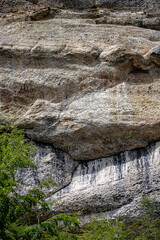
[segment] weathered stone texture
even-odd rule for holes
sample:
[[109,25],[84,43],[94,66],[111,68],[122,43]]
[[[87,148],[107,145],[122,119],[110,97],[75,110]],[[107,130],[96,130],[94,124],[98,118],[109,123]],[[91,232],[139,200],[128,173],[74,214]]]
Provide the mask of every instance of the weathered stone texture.
[[31,9],[32,8],[54,6],[67,8],[78,9],[83,9],[99,7],[115,8],[124,9],[129,9],[144,10],[154,12],[159,12],[159,10],[158,10],[160,6],[159,0],[1,0],[0,5],[0,12],[8,12],[15,11],[21,9],[27,8]]
[[21,194],[25,194],[28,190],[32,189],[35,185],[39,183],[43,183],[44,180],[48,180],[51,186],[42,188],[46,193],[49,196],[60,189],[65,187],[66,186],[70,183],[72,179],[72,175],[77,165],[77,162],[73,161],[73,160],[68,154],[63,152],[48,145],[46,145],[39,143],[35,144],[36,148],[36,152],[34,158],[34,162],[37,166],[34,168],[27,169],[23,170],[19,169],[16,174],[16,179],[20,178],[24,180],[21,182],[21,186],[18,190]]
[[0,65],[1,73],[0,77],[1,89],[1,109],[6,112],[15,113],[23,120],[21,124],[26,130],[27,135],[35,140],[51,144],[69,153],[76,160],[87,160],[106,156],[134,148],[147,146],[149,142],[158,140],[160,135],[160,90],[159,47],[160,32],[131,26],[124,26],[88,23],[88,19],[65,19],[56,18],[44,21],[28,22],[18,22],[0,26],[1,37],[0,42]]
[[55,194],[49,199],[60,199],[54,207],[53,205],[53,213],[76,211],[81,211],[86,214],[92,214],[89,216],[94,216],[94,213],[103,212],[103,216],[110,217],[114,217],[122,214],[125,217],[136,216],[138,213],[137,209],[142,196],[145,195],[157,197],[156,201],[160,201],[160,191],[159,193],[160,180],[159,176],[160,172],[160,142],[155,143],[146,148],[132,151],[128,151],[112,157],[99,159],[92,161],[80,164],[74,173],[72,181],[68,186]]
[[[115,155],[125,151],[144,147],[160,139],[160,34],[159,1],[125,1],[64,1],[50,1],[51,6],[48,1],[18,1],[14,2],[0,1],[0,11],[2,15],[0,25],[0,108],[5,116],[11,115],[19,119],[19,127],[24,128],[28,137],[44,144],[39,146],[36,158],[38,169],[33,171],[22,172],[25,182],[23,192],[35,185],[37,177],[44,178],[49,177],[59,182],[48,191],[57,191],[70,183],[69,187],[62,190],[58,194],[64,195],[65,203],[55,209],[56,212],[63,211],[81,210],[84,204],[84,212],[109,211],[115,208],[116,214],[120,213],[124,214],[131,207],[134,212],[135,202],[144,192],[156,193],[159,188],[159,143],[142,150],[129,151],[116,156]],[[76,164],[72,161],[77,159],[80,163],[72,178]],[[80,11],[80,7],[85,9]]]

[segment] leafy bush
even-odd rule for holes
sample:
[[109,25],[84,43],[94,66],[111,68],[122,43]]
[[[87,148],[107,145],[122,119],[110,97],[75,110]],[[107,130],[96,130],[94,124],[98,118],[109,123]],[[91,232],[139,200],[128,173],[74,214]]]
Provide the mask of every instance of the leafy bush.
[[144,212],[142,215],[130,224],[129,229],[132,234],[132,238],[130,239],[143,240],[149,240],[147,239],[159,240],[160,238],[160,203],[156,202],[156,198],[151,198],[147,196],[144,196],[142,202],[141,200],[141,205]]
[[142,208],[144,213],[139,218],[133,219],[129,219],[129,221],[121,220],[123,219],[111,220],[107,220],[103,219],[103,218],[98,221],[97,219],[88,224],[83,228],[83,232],[80,237],[81,240],[117,240],[115,239],[124,240],[159,240],[160,238],[160,206],[158,202],[156,202],[156,198],[152,199],[146,196],[145,195],[141,203]]

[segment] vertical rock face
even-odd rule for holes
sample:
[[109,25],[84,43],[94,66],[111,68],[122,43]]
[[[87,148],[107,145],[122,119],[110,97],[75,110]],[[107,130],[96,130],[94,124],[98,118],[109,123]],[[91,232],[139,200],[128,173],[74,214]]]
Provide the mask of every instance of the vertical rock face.
[[68,186],[53,195],[52,199],[62,198],[57,205],[53,207],[53,212],[80,211],[84,212],[85,214],[101,212],[105,212],[104,214],[108,216],[112,216],[122,215],[128,217],[132,214],[136,214],[137,202],[141,196],[146,194],[157,195],[157,200],[160,200],[158,197],[160,188],[160,141],[143,149],[127,151],[115,156],[106,158],[97,159],[89,162],[81,163],[79,165],[75,171],[71,182]]
[[[160,50],[159,43],[160,35],[159,31],[130,26],[120,26],[113,24],[102,24],[88,23],[88,19],[81,18],[70,20],[57,15],[57,18],[40,21],[20,21],[1,25],[0,70],[0,85],[1,109],[6,113],[16,115],[21,118],[21,127],[25,128],[28,136],[34,140],[52,144],[55,147],[67,152],[76,160],[88,160],[107,156],[138,147],[145,147],[151,142],[158,140],[160,135],[160,77],[159,60]],[[75,13],[69,12],[72,18]]]
[[51,188],[46,190],[52,199],[64,196],[59,205],[53,207],[53,213],[76,210],[82,210],[87,214],[103,211],[107,214],[127,214],[134,213],[136,201],[145,193],[159,194],[159,169],[160,111],[160,33],[159,0],[132,0],[73,0],[69,1],[59,0],[13,0],[1,0],[0,6],[0,108],[5,116],[11,115],[19,120],[19,126],[25,129],[26,135],[36,142],[38,147],[35,161],[38,167],[34,170],[18,171],[17,177],[22,176],[24,180],[22,194],[36,184],[38,178],[42,179],[50,178],[58,182]]
[[52,215],[62,212],[80,211],[84,214],[83,221],[88,221],[90,217],[96,217],[98,213],[103,213],[104,216],[113,218],[120,215],[127,218],[136,216],[139,214],[139,210],[138,206],[142,196],[147,195],[152,197],[156,197],[156,201],[160,201],[160,141],[145,148],[123,152],[117,155],[110,157],[97,159],[86,162],[76,162],[67,154],[48,145],[48,146],[36,143],[37,149],[35,156],[35,161],[37,168],[33,169],[19,170],[17,173],[17,178],[22,178],[23,182],[19,192],[23,194],[36,185],[39,178],[40,181],[49,179],[52,186],[44,188],[44,190],[48,196],[48,200],[56,200],[56,205],[52,205]]
[[38,185],[38,181],[43,182],[43,180],[48,180],[50,184],[50,186],[49,187],[45,187],[44,190],[49,197],[52,193],[53,193],[64,187],[70,183],[72,179],[72,175],[74,171],[77,164],[68,154],[54,148],[48,145],[40,144],[41,143],[36,143],[36,153],[34,157],[34,162],[37,166],[34,168],[22,170],[20,168],[16,174],[17,179],[18,178],[22,178],[23,179],[21,189],[20,187],[19,192],[22,194],[26,193],[29,189],[32,189],[37,183]]

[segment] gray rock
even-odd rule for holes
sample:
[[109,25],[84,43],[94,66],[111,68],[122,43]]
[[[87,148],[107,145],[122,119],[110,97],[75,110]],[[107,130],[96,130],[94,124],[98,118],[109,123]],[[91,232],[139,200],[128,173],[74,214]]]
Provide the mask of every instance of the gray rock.
[[160,201],[160,180],[159,176],[160,170],[160,141],[143,149],[128,151],[122,153],[108,158],[97,159],[89,162],[81,163],[79,165],[75,171],[71,182],[68,186],[59,191],[49,199],[59,199],[56,205],[52,207],[53,214],[61,212],[80,211],[85,215],[84,220],[85,222],[90,217],[99,216],[93,213],[102,213],[103,216],[110,217],[115,217],[119,215],[128,218],[131,216],[134,217],[138,215],[139,206],[142,196],[156,197],[156,202]]
[[34,158],[34,162],[36,166],[37,167],[28,169],[28,168],[24,170],[20,169],[16,172],[16,178],[18,179],[22,179],[21,183],[21,187],[17,190],[21,195],[25,194],[39,183],[43,183],[44,180],[48,180],[50,184],[49,188],[44,186],[43,191],[49,196],[60,189],[65,187],[66,186],[70,183],[72,179],[72,175],[77,165],[77,162],[73,161],[71,157],[66,153],[62,152],[61,150],[55,149],[49,145],[45,145],[41,143],[36,143],[36,152]]
[[159,0],[107,0],[57,0],[1,0],[0,5],[0,12],[9,12],[18,10],[22,8],[33,8],[42,7],[55,6],[68,8],[77,9],[83,9],[101,7],[111,8],[124,9],[133,9],[140,10],[144,9],[147,14],[151,16],[152,15],[156,15],[157,13],[159,14],[160,5]]

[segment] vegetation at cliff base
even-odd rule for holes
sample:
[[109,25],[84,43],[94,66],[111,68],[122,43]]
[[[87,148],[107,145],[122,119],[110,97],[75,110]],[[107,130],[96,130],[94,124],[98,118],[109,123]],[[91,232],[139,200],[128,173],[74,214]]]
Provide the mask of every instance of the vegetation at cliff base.
[[45,201],[46,197],[45,193],[42,190],[43,184],[38,185],[24,195],[19,194],[19,191],[16,190],[21,188],[22,179],[16,179],[16,173],[17,169],[22,168],[35,167],[33,160],[33,154],[35,150],[35,146],[27,139],[25,137],[22,130],[17,129],[14,125],[10,126],[2,123],[0,126],[0,240],[7,240],[52,239],[71,239],[73,228],[78,227],[79,221],[76,214],[65,215],[67,214],[61,214],[56,217],[51,218],[50,221],[43,221],[44,215],[47,214],[50,209],[50,202]]
[[99,219],[99,221],[96,219],[94,220],[90,223],[85,226],[83,230],[84,231],[80,239],[86,240],[90,239],[91,240],[142,240],[160,240],[160,204],[156,202],[156,198],[152,199],[146,196],[145,196],[141,202],[141,206],[143,211],[143,214],[135,219],[132,219],[124,220],[120,218],[115,220],[111,220]]
[[160,212],[159,205],[155,199],[144,198],[141,204],[144,211],[144,213],[140,218],[134,219],[134,221],[127,222],[121,219],[111,220],[106,220],[102,218],[98,220],[96,219],[85,225],[81,224],[78,216],[76,213],[68,214],[59,214],[58,216],[52,217],[47,221],[43,221],[47,217],[50,210],[50,202],[45,201],[46,197],[45,193],[42,191],[43,187],[43,184],[39,184],[29,191],[24,195],[20,194],[22,179],[17,179],[16,174],[17,169],[22,168],[20,169],[36,167],[33,161],[33,156],[35,149],[35,147],[32,142],[25,138],[23,131],[18,129],[14,126],[9,126],[1,122],[0,127],[0,240],[80,240],[146,240],[150,239],[156,240],[160,240]]

